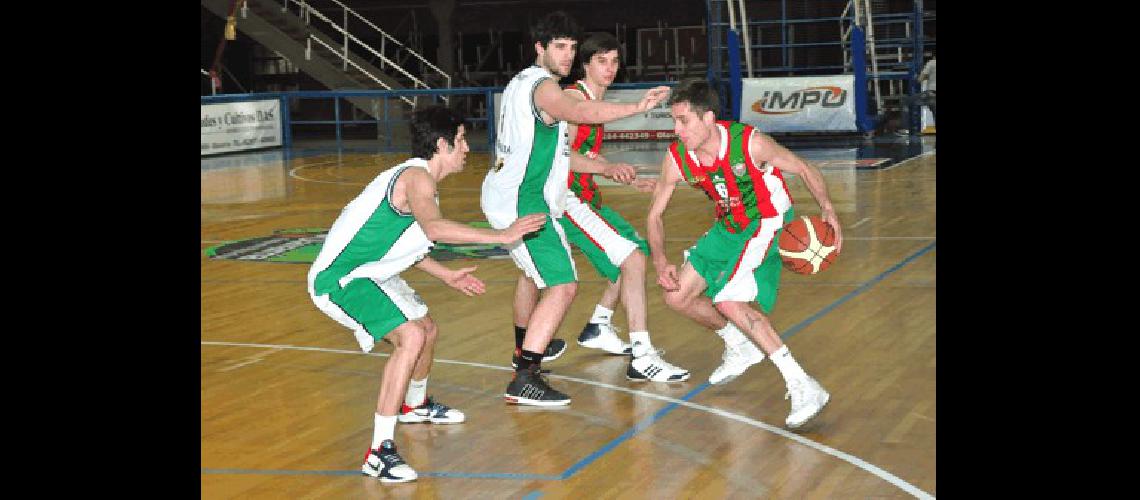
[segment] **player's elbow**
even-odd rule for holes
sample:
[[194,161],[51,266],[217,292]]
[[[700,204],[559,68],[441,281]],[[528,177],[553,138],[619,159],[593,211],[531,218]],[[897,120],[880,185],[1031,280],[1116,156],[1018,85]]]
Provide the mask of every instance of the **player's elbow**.
[[441,224],[436,223],[436,221],[427,221],[425,222],[421,222],[420,225],[428,239],[432,241],[438,241],[448,238],[445,230]]

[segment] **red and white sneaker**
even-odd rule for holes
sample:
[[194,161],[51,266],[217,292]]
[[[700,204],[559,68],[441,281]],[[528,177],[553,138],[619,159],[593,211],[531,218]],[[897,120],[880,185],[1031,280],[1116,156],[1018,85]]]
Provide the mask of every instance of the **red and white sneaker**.
[[429,395],[424,403],[414,408],[403,404],[397,418],[399,423],[422,423],[426,422],[434,424],[453,424],[465,422],[465,415],[460,411],[436,402]]

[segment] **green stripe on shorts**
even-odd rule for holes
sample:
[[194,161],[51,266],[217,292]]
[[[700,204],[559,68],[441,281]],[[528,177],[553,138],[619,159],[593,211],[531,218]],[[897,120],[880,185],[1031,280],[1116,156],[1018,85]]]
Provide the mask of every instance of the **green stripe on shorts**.
[[[690,248],[688,260],[696,271],[700,274],[707,284],[705,295],[713,299],[724,287],[731,277],[740,255],[760,224],[760,219],[755,219],[745,230],[735,234],[729,233],[722,223],[718,222]],[[776,300],[782,266],[782,262],[778,252],[778,242],[783,229],[777,230],[761,264],[752,272],[757,285],[757,294],[753,299],[760,307],[764,314],[770,314]],[[784,226],[794,218],[794,210],[790,208],[784,215]]]
[[571,260],[569,249],[562,241],[554,226],[560,222],[554,221],[548,214],[546,225],[536,233],[531,233],[523,238],[523,242],[535,267],[546,287],[575,282],[576,278]]
[[372,280],[367,278],[352,279],[344,288],[328,293],[329,300],[340,308],[355,321],[363,326],[368,333],[378,342],[394,329],[409,320],[386,293]]

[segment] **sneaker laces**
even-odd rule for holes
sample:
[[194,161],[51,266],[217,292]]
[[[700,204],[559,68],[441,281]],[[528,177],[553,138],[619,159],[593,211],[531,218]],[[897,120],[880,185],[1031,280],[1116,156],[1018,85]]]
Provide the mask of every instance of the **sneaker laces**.
[[451,408],[443,404],[437,402],[429,395],[424,406],[429,410],[430,414],[435,414],[439,413],[444,414]]
[[[726,343],[725,346],[725,350],[722,354],[722,360],[726,363],[730,362],[730,358],[743,359],[745,356],[741,345]],[[734,364],[740,364],[735,359],[730,363]]]
[[390,454],[381,454],[380,456],[381,460],[385,462],[389,467],[396,467],[400,465],[406,465],[406,462],[396,453],[392,453]]

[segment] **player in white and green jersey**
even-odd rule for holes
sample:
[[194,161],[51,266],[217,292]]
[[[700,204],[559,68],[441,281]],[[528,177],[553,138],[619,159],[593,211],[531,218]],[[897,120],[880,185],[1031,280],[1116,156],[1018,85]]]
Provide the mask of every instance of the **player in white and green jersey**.
[[[601,194],[592,174],[571,172],[568,179],[565,216],[559,220],[570,244],[581,251],[598,274],[610,282],[595,308],[594,314],[578,336],[578,345],[615,354],[627,354],[631,356],[626,372],[627,379],[636,381],[681,382],[691,377],[689,372],[662,359],[661,350],[654,347],[648,329],[645,284],[648,244],[619,213],[601,202]],[[567,95],[577,100],[602,100],[620,68],[620,46],[615,36],[600,32],[584,40],[578,53],[579,66],[583,71],[583,78],[563,90]],[[599,153],[603,141],[604,124],[571,124],[571,152],[606,161]],[[516,316],[528,318],[538,299],[534,284],[526,280],[520,280],[515,299]],[[619,297],[624,307],[631,343],[622,342],[610,320]],[[638,179],[638,190],[649,191],[654,183],[651,179]]]
[[427,306],[398,274],[414,265],[468,295],[483,294],[484,284],[472,275],[473,267],[453,271],[426,256],[436,240],[451,243],[512,243],[545,224],[545,216],[521,217],[504,230],[478,229],[442,218],[436,196],[436,182],[462,169],[468,149],[461,115],[437,105],[416,112],[411,122],[414,157],[381,173],[343,209],[332,226],[306,280],[309,295],[319,309],[352,331],[363,352],[371,351],[376,341],[383,339],[395,347],[385,367],[379,391],[372,444],[361,471],[384,482],[413,481],[418,475],[397,453],[393,437],[396,422],[462,423],[463,413],[436,402],[425,393],[438,329],[427,313]]
[[[595,161],[567,150],[566,121],[578,123],[604,123],[652,109],[668,95],[668,87],[653,88],[637,103],[614,103],[576,100],[564,95],[556,80],[569,74],[576,50],[579,27],[564,12],[556,11],[539,20],[531,29],[536,55],[535,64],[516,75],[505,88],[496,124],[495,163],[482,185],[481,206],[493,228],[503,227],[522,215],[540,213],[548,216],[551,222],[540,231],[509,247],[511,258],[524,273],[520,280],[532,280],[537,289],[545,290],[532,316],[521,324],[516,310],[516,347],[514,359],[516,373],[504,396],[509,403],[539,405],[568,405],[571,398],[551,388],[540,375],[540,366],[552,338],[575,294],[577,277],[565,235],[558,221],[565,209],[566,180],[569,171],[601,174],[627,184],[637,177],[632,167]],[[565,343],[559,339],[563,346],[550,356],[561,355]]]
[[[767,352],[785,380],[792,408],[784,424],[796,429],[823,409],[831,395],[798,364],[775,331],[767,315],[774,304],[781,260],[776,249],[779,231],[791,216],[792,201],[781,171],[799,175],[821,208],[821,218],[835,229],[837,253],[842,248],[842,232],[820,171],[752,126],[716,120],[719,98],[709,83],[701,78],[679,82],[669,102],[679,140],[672,144],[662,162],[661,173],[647,217],[648,238],[659,283],[664,288],[666,305],[722,335],[727,345],[723,363],[710,377],[711,384],[728,382],[762,360]],[[716,222],[685,254],[686,260],[679,272],[664,254],[664,225],[661,217],[677,183],[683,181],[705,192],[715,204]],[[756,302],[763,311],[752,308],[751,303]],[[742,331],[752,339],[743,338]]]

